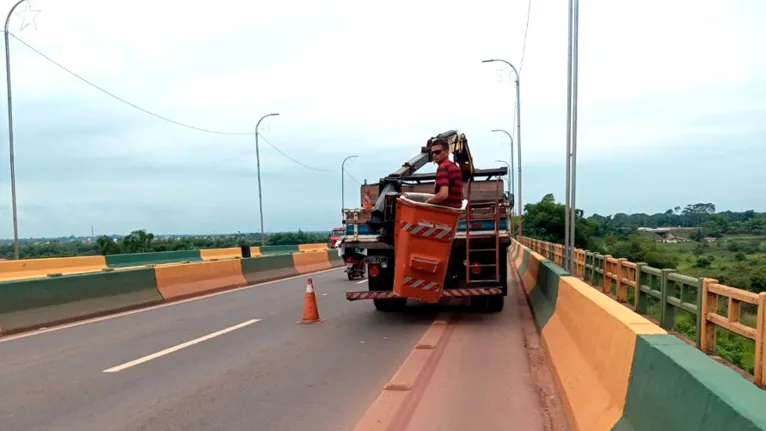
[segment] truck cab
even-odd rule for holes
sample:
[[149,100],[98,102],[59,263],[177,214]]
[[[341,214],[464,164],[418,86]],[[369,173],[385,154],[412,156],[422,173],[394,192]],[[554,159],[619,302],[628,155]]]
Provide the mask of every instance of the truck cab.
[[340,238],[344,236],[346,231],[345,227],[336,227],[331,231],[329,241],[329,248],[335,248],[335,245]]

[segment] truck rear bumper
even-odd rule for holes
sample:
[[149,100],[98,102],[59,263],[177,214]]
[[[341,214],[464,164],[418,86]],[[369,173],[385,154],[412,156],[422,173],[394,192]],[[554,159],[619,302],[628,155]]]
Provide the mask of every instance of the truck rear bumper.
[[[462,297],[481,296],[502,295],[503,292],[501,288],[464,288],[462,289],[446,289],[441,292],[441,297]],[[391,291],[358,291],[354,292],[346,292],[346,299],[349,301],[372,299],[380,299],[403,298]]]

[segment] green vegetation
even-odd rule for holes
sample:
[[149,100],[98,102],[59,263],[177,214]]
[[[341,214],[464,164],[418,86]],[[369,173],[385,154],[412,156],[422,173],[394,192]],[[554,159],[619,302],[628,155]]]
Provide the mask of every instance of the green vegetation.
[[[619,213],[612,216],[595,215],[585,218],[582,210],[577,210],[575,243],[577,247],[619,258],[625,258],[632,262],[643,262],[657,269],[668,268],[695,278],[707,277],[716,279],[722,284],[757,293],[766,291],[766,213],[757,213],[751,210],[742,212],[716,212],[712,203],[698,203],[672,209],[652,215]],[[564,244],[564,204],[556,203],[552,194],[548,194],[540,202],[526,205],[523,219],[524,235],[546,241]],[[733,364],[752,373],[753,369],[754,345],[752,341],[718,328],[717,333],[717,354]],[[696,338],[696,317],[681,310],[677,310],[674,329],[692,340]],[[743,304],[741,323],[755,327],[755,307]],[[647,313],[657,321],[660,317],[659,302],[650,297]],[[693,304],[696,300],[697,292],[685,289],[684,300]],[[719,314],[726,316],[726,303],[719,304]],[[639,228],[671,228],[659,233]],[[633,294],[628,296],[628,302],[633,303]]]
[[[245,245],[261,246],[260,234],[245,234],[194,236],[167,236],[159,237],[144,230],[136,230],[125,236],[117,237],[102,235],[94,241],[86,239],[65,238],[37,240],[26,240],[20,243],[20,255],[22,259],[116,254],[125,253],[151,252],[234,247]],[[329,232],[305,232],[300,230],[296,232],[270,233],[265,235],[266,245],[289,245],[313,243],[325,243],[329,241]],[[13,242],[0,243],[0,258],[13,259]]]
[[[722,284],[756,292],[766,291],[766,213],[757,213],[753,211],[715,213],[715,205],[708,203],[688,205],[682,210],[678,207],[654,215],[640,214],[629,215],[621,213],[610,216],[594,215],[585,219],[583,210],[577,210],[575,242],[577,247],[635,262],[644,262],[655,268],[670,268],[689,276],[716,278]],[[553,194],[547,194],[540,202],[526,205],[523,219],[524,235],[546,241],[564,244],[564,204],[555,202]],[[671,227],[669,242],[664,242],[661,235],[637,229],[642,228],[656,228]]]

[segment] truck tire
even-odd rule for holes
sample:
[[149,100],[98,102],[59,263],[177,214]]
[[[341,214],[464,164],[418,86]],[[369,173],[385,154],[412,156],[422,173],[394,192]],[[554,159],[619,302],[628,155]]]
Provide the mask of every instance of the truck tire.
[[474,296],[470,298],[469,310],[478,313],[483,313],[487,311],[488,305],[488,296]]
[[392,312],[400,311],[405,308],[407,300],[406,298],[395,298],[393,299],[373,299],[374,305],[377,311]]
[[476,296],[471,298],[470,307],[471,310],[478,313],[496,313],[502,311],[504,304],[504,296],[500,295],[490,295],[488,296]]
[[494,313],[501,312],[504,307],[504,295],[493,295],[487,297],[486,307],[485,311],[489,313]]

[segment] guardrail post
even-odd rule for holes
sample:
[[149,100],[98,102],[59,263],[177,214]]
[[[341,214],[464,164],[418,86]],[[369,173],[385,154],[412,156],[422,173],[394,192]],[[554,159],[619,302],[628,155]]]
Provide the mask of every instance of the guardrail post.
[[642,291],[641,288],[644,279],[643,274],[643,268],[648,265],[644,262],[640,262],[636,264],[636,274],[635,281],[636,283],[634,303],[635,311],[639,314],[647,315],[648,301],[647,294]]
[[551,243],[548,243],[548,259],[555,262],[556,259],[555,254],[555,244]]
[[621,258],[617,260],[616,276],[617,274],[616,287],[616,292],[618,300],[622,302],[627,302],[627,285],[623,285],[622,279],[626,271],[626,267],[622,263],[628,260],[625,258]]
[[[564,248],[562,245],[557,245],[558,258],[559,262],[559,266],[563,267],[568,260],[565,255]],[[573,274],[571,275],[576,275],[574,274]]]
[[661,317],[660,322],[663,329],[673,329],[675,322],[675,307],[668,302],[668,298],[675,295],[676,291],[676,285],[668,280],[668,274],[675,272],[675,270],[669,269],[661,269]]
[[715,354],[716,340],[716,325],[707,319],[708,313],[717,313],[718,301],[718,295],[709,292],[709,285],[718,283],[718,280],[709,278],[702,278],[702,286],[700,294],[701,300],[701,305],[699,311],[700,318],[699,341],[698,348],[702,351],[708,354]]
[[603,279],[602,291],[607,295],[611,294],[611,278],[608,277],[608,272],[609,260],[613,257],[610,255],[604,255],[603,262],[604,262],[602,271]]
[[[706,278],[698,277],[699,287],[696,292],[697,296],[696,301],[697,312],[696,319],[696,345],[699,349],[702,337],[701,334],[703,323],[707,320],[704,316],[703,309],[703,286]],[[739,312],[737,312],[736,321],[739,322],[740,318]],[[714,282],[715,283],[719,282],[716,279]],[[733,316],[730,315],[730,320]]]
[[601,266],[603,263],[604,256],[595,252],[594,256],[593,269],[593,283],[595,287],[600,287],[603,280],[599,281],[598,276],[598,270],[596,269],[601,269]]
[[[564,248],[562,245],[557,245],[558,258],[559,262],[559,266],[563,267],[568,260],[565,255]],[[574,273],[571,275],[575,275]]]
[[754,378],[755,384],[762,388],[766,388],[766,292],[760,292],[758,300],[756,335],[755,345],[754,372]]
[[593,253],[592,262],[592,269],[591,267],[592,272],[591,281],[597,285],[598,285],[597,279],[597,275],[598,273],[597,268],[600,262],[599,257],[600,255],[597,253]]

